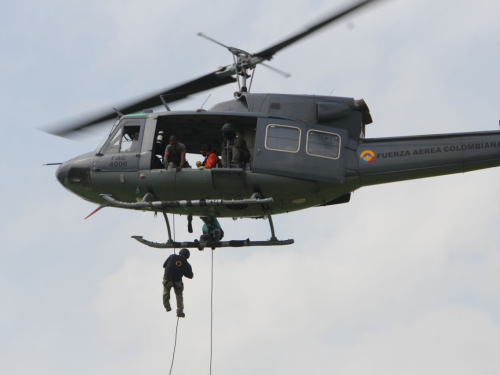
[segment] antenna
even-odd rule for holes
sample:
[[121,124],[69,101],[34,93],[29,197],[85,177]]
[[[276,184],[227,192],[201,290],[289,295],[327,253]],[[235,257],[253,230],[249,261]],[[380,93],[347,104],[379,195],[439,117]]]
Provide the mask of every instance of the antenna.
[[171,111],[171,110],[166,102],[163,97],[163,95],[160,95],[160,99],[161,99],[163,104],[167,110],[167,111]]
[[121,117],[125,115],[124,114],[120,112],[120,111],[113,107],[113,109],[117,115]]
[[205,104],[208,100],[210,98],[211,94],[209,94],[209,95],[200,108],[201,110]]

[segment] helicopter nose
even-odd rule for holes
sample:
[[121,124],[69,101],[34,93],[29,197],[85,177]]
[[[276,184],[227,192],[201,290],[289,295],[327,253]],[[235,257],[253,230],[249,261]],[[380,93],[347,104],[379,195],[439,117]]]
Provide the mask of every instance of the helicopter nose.
[[57,179],[64,187],[68,177],[70,169],[73,163],[71,162],[66,162],[59,166],[55,173]]

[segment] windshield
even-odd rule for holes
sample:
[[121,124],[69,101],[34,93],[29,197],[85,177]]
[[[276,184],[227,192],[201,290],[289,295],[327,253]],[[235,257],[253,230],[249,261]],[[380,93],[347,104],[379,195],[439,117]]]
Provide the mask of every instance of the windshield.
[[120,122],[121,119],[119,118],[117,119],[116,119],[109,133],[99,144],[96,148],[95,150],[98,154],[99,153],[106,142],[111,136],[114,132],[116,128]]

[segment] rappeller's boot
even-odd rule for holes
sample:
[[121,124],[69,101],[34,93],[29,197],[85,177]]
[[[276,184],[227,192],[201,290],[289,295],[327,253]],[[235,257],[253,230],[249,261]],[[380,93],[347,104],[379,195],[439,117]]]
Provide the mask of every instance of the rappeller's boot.
[[201,242],[197,239],[195,239],[194,242],[197,246],[198,250],[202,251],[204,250],[199,243]]
[[181,318],[185,318],[185,313],[183,311],[179,311],[178,309],[177,313],[177,317]]

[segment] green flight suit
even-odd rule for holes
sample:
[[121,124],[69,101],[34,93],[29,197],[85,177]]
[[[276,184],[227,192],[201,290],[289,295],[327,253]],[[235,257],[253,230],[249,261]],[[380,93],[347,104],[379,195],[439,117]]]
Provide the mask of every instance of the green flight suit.
[[[242,167],[242,164],[245,164],[250,158],[250,154],[245,141],[242,136],[240,132],[235,132],[235,135],[233,139],[229,141],[229,146],[231,158],[231,166],[236,167]],[[224,137],[222,150],[221,155],[221,161],[223,167],[227,167],[227,148],[228,150],[227,142],[228,140]]]

